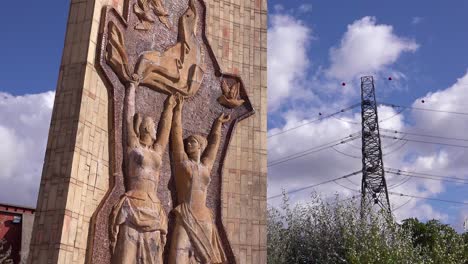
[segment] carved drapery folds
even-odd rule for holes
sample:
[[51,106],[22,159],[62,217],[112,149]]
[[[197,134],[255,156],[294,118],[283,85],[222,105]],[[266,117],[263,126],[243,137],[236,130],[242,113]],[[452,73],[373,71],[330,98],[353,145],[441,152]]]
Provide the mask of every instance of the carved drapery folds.
[[[221,165],[228,147],[231,134],[237,122],[249,116],[254,112],[240,77],[223,73],[205,36],[205,3],[201,0],[177,0],[170,2],[164,7],[161,0],[128,0],[127,13],[122,16],[109,6],[104,11],[98,65],[109,83],[113,100],[114,137],[110,147],[113,151],[113,186],[93,218],[94,229],[89,263],[105,260],[109,263],[179,263],[236,263],[223,225],[221,211]],[[174,14],[180,14],[177,27],[170,27],[168,18]],[[172,146],[169,154],[166,145],[170,140]]]

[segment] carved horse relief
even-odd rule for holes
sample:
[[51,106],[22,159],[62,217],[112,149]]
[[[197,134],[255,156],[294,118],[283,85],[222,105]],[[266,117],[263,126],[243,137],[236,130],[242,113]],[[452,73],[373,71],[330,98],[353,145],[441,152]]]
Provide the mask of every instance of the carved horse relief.
[[[223,73],[206,37],[206,7],[203,0],[128,0],[123,16],[111,7],[104,7],[101,21],[100,40],[96,65],[109,90],[112,129],[110,133],[111,169],[110,188],[99,208],[93,215],[87,258],[88,263],[132,263],[136,258],[152,259],[149,263],[170,263],[178,256],[177,245],[184,245],[192,248],[190,261],[197,263],[236,263],[224,226],[221,210],[222,166],[236,123],[255,113],[240,76]],[[190,183],[192,187],[185,190],[179,182],[185,168],[190,168],[194,180]],[[174,163],[177,155],[174,150],[185,151],[188,156],[185,167]],[[124,243],[118,240],[129,236],[139,241],[131,251],[112,253],[132,245],[130,240]],[[203,145],[197,155],[190,154],[193,144]],[[138,243],[148,245],[156,250],[142,251],[138,248]],[[172,132],[170,148],[166,148],[168,131]],[[203,165],[199,171],[192,168],[197,162]],[[198,207],[195,208],[191,198],[196,199]],[[140,219],[149,208],[151,213]],[[147,174],[140,172],[148,169],[153,172]],[[206,211],[201,215],[198,206]],[[182,140],[192,141],[185,145]],[[201,175],[199,180],[194,175]],[[185,234],[183,239],[179,234]]]

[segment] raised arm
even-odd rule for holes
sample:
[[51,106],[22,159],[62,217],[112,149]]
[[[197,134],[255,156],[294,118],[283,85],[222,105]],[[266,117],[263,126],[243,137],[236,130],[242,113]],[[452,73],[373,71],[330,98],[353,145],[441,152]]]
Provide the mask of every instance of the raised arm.
[[208,144],[205,151],[204,152],[201,161],[205,166],[211,169],[216,158],[216,155],[218,151],[221,137],[221,129],[222,125],[230,120],[230,115],[227,115],[223,113],[216,119],[211,130],[210,134],[208,138]]
[[174,95],[169,95],[165,101],[163,113],[161,115],[160,121],[158,127],[157,138],[153,146],[156,152],[162,154],[166,148],[169,138],[169,133],[170,135],[173,114],[173,110],[176,104],[176,100]]
[[188,159],[187,154],[185,153],[183,140],[182,127],[182,119],[181,115],[184,99],[180,94],[176,94],[176,106],[174,107],[174,111],[172,120],[171,137],[172,157],[174,162],[180,162]]
[[134,124],[135,112],[135,91],[138,84],[137,82],[130,82],[126,85],[125,96],[125,106],[124,111],[126,125],[127,141],[127,146],[132,148],[138,146],[139,142],[138,136],[135,132]]

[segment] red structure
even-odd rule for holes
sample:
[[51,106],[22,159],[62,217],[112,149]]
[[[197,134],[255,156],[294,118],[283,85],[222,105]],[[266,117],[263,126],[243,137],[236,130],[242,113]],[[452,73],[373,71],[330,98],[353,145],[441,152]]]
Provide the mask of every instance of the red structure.
[[[29,244],[30,230],[33,224],[24,219],[30,219],[34,216],[35,209],[19,206],[4,204],[0,204],[0,239],[6,240],[3,250],[6,251],[11,247],[11,253],[10,257],[15,264],[20,262],[22,255],[24,256],[25,251],[29,251]],[[26,232],[27,234],[23,233]]]

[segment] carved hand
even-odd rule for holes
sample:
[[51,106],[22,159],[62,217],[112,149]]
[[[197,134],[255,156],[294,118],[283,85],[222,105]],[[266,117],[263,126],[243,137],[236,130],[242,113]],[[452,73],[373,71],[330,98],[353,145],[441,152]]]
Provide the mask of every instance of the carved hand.
[[131,75],[131,78],[130,83],[134,83],[137,87],[138,86],[141,80],[141,77],[137,74],[135,73]]
[[227,114],[223,113],[217,118],[217,122],[220,122],[218,123],[223,124],[229,121],[230,119],[230,114]]
[[177,104],[176,100],[176,96],[175,95],[171,95],[167,97],[165,101],[165,107],[166,109],[170,109],[172,110]]
[[184,97],[179,93],[177,93],[173,96],[175,96],[176,106],[175,105],[175,110],[181,110],[183,106],[184,102]]

